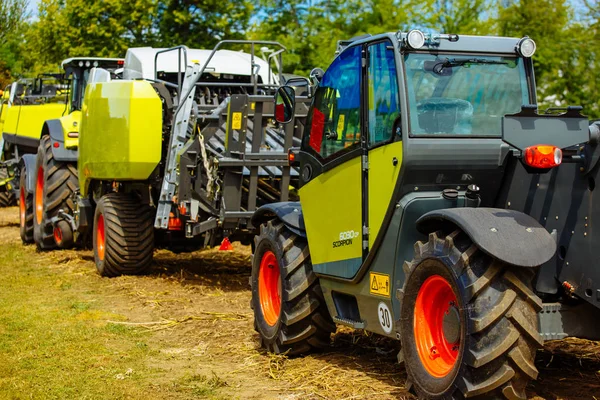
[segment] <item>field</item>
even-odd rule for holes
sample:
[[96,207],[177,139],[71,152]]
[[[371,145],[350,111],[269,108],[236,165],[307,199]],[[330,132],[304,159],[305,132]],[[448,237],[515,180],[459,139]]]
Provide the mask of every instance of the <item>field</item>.
[[[23,246],[19,237],[17,208],[0,209],[0,398],[71,398],[186,399],[191,398],[226,399],[382,399],[413,398],[404,388],[405,371],[396,361],[398,342],[340,327],[329,350],[301,358],[290,359],[265,353],[259,346],[249,306],[250,249],[236,243],[234,252],[222,252],[212,249],[185,255],[175,255],[166,251],[157,251],[151,273],[141,277],[102,278],[96,274],[91,251],[60,251],[39,254],[33,246]],[[540,372],[539,379],[528,387],[528,396],[533,399],[600,399],[600,346],[597,342],[569,339],[549,343],[539,353],[536,364]]]

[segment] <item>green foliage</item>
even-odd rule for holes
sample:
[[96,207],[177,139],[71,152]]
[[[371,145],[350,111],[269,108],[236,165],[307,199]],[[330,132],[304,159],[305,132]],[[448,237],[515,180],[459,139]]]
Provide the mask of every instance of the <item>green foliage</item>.
[[[521,37],[527,35],[536,41],[538,49],[534,58],[539,102],[546,106],[582,104],[591,117],[600,118],[600,94],[598,82],[600,27],[600,6],[596,0],[583,0],[574,13],[573,2],[566,0],[336,0],[131,0],[40,0],[37,19],[15,25],[0,23],[0,40],[4,32],[11,32],[0,44],[0,82],[27,72],[31,74],[59,69],[61,60],[73,56],[124,56],[126,49],[133,46],[168,47],[183,44],[193,48],[211,48],[218,40],[248,38],[280,41],[289,50],[284,59],[284,71],[305,75],[314,67],[326,68],[335,56],[337,41],[368,33],[372,34],[417,28],[448,33]],[[11,15],[21,14],[26,0],[1,0],[0,21],[4,21],[5,10],[13,10]]]

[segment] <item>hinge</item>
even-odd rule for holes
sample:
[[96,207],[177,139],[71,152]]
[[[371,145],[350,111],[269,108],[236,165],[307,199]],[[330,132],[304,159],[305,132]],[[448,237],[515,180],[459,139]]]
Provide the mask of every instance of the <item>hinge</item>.
[[363,57],[361,60],[362,60],[362,66],[364,69],[367,65],[367,59]]
[[370,230],[368,226],[363,225],[363,236],[365,236],[369,235]]
[[367,171],[369,168],[368,160],[368,156],[366,155],[362,155],[362,169],[363,171]]

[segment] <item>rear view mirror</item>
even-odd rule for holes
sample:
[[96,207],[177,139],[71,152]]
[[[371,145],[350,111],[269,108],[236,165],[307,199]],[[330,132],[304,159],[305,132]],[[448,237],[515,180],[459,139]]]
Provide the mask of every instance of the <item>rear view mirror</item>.
[[295,103],[295,92],[293,88],[289,86],[283,86],[278,88],[275,97],[275,118],[277,122],[283,123],[287,123],[291,121],[294,115]]

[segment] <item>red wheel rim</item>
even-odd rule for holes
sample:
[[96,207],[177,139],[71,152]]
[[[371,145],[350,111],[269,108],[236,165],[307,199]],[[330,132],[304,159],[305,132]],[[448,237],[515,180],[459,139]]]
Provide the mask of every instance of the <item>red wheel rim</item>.
[[259,299],[264,319],[269,326],[273,326],[278,322],[281,305],[281,291],[280,272],[276,257],[272,251],[266,251],[262,257],[260,266],[258,283]]
[[459,334],[453,343],[449,341],[444,330],[444,319],[451,313],[458,315],[457,298],[448,281],[439,275],[433,275],[426,279],[420,289],[416,300],[414,312],[414,335],[417,352],[424,367],[428,373],[437,378],[442,378],[448,375],[456,365],[459,352],[460,345]]
[[96,236],[96,248],[99,261],[104,261],[105,251],[105,230],[104,219],[103,214],[100,214],[97,221],[96,228],[97,229]]
[[35,202],[37,223],[40,224],[42,220],[43,212],[43,200],[44,178],[44,172],[43,167],[39,167],[37,175],[36,187],[36,191]]
[[62,240],[62,232],[59,227],[54,227],[53,234],[54,239],[56,244],[59,245],[61,244]]
[[25,195],[25,191],[24,187],[21,187],[20,190],[19,200],[20,218],[20,223],[21,227],[25,227],[26,217],[26,212]]

